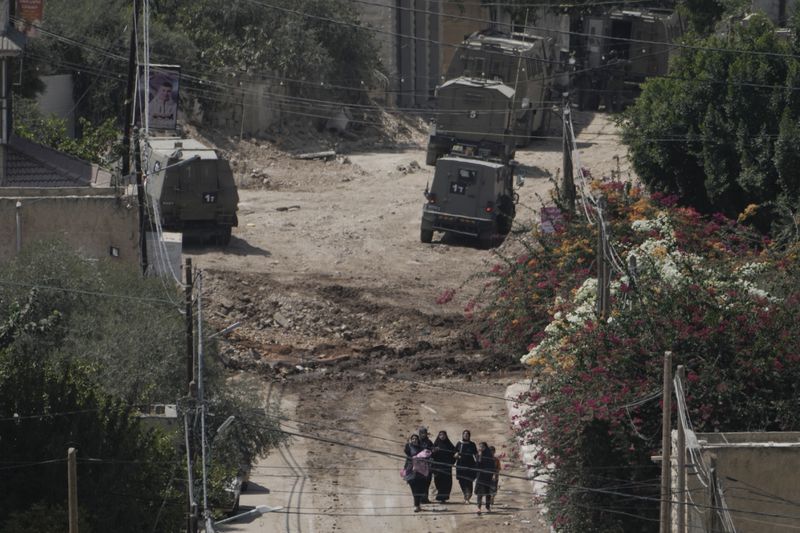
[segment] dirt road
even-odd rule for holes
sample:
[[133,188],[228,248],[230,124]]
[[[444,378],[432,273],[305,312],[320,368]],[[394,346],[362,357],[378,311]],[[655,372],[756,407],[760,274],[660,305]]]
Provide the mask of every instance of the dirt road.
[[[494,250],[479,250],[471,239],[437,235],[431,245],[420,244],[419,229],[425,184],[432,179],[432,168],[425,166],[422,148],[393,152],[351,153],[329,162],[295,160],[263,143],[243,142],[237,153],[239,180],[253,188],[240,189],[239,225],[228,248],[194,246],[185,250],[196,266],[206,271],[209,290],[215,295],[211,316],[222,327],[239,320],[243,326],[234,333],[229,355],[246,369],[255,364],[287,363],[289,368],[312,361],[365,355],[408,355],[431,350],[451,353],[470,348],[459,332],[464,304],[478,295],[486,281],[479,275],[488,271],[499,253],[513,258],[520,245],[513,236],[536,222],[543,201],[549,201],[550,181],[561,165],[561,140],[539,140],[516,154],[527,180],[522,188],[513,235]],[[578,115],[582,125],[580,163],[595,173],[608,175],[616,166],[615,156],[620,158],[622,175],[628,173],[624,151],[615,143],[614,126],[605,115]],[[456,297],[446,304],[436,304],[437,297],[452,289]]]
[[[561,140],[543,139],[516,154],[527,179],[521,191],[513,235],[494,250],[479,250],[471,240],[436,236],[432,244],[420,244],[419,229],[424,186],[433,177],[421,147],[395,151],[351,151],[329,162],[294,160],[267,143],[241,141],[234,152],[240,183],[239,225],[228,248],[194,246],[183,251],[203,270],[207,317],[218,330],[238,320],[243,326],[228,335],[220,353],[230,367],[258,374],[274,398],[279,382],[287,387],[279,392],[288,430],[356,444],[373,451],[358,450],[329,442],[298,437],[255,467],[251,491],[242,496],[243,509],[258,504],[281,505],[285,510],[227,528],[231,531],[329,532],[334,531],[543,531],[526,480],[503,480],[496,514],[476,518],[473,508],[455,503],[414,515],[408,487],[400,479],[398,458],[380,453],[401,453],[406,436],[423,423],[434,432],[444,428],[456,440],[463,428],[472,428],[475,440],[486,440],[508,453],[511,439],[502,395],[520,354],[489,354],[476,345],[461,313],[466,302],[480,293],[486,281],[481,276],[501,254],[512,257],[521,248],[517,238],[535,223],[561,163]],[[597,175],[628,174],[626,152],[617,145],[614,124],[604,115],[578,114],[580,163]],[[489,397],[413,384],[398,378],[429,380]],[[454,299],[437,304],[437,297],[450,289],[456,291]],[[510,473],[522,473],[517,459],[509,453]]]
[[[296,438],[261,462],[253,470],[250,487],[241,497],[242,512],[258,505],[279,506],[283,509],[250,521],[228,525],[219,531],[304,533],[342,531],[371,532],[464,531],[546,532],[538,509],[533,503],[528,480],[511,477],[524,475],[516,463],[504,458],[513,455],[504,400],[456,392],[460,390],[502,398],[508,380],[495,380],[482,384],[446,381],[447,390],[395,380],[368,383],[364,380],[351,388],[334,384],[303,388],[293,386],[273,389],[273,396],[280,396],[284,414],[289,420],[282,426],[290,432],[308,435],[313,438]],[[423,505],[423,512],[414,514],[410,490],[398,475],[404,461],[390,454],[401,454],[407,433],[421,425],[429,426],[434,433],[443,428],[454,439],[466,428],[471,429],[476,441],[484,440],[497,447],[505,465],[494,512],[477,517],[475,505],[464,505],[456,481],[451,503]],[[345,444],[331,444],[328,440]]]

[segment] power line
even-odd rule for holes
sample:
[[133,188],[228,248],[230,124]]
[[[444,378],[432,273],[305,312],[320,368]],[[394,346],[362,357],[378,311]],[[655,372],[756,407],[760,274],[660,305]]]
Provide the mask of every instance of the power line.
[[37,284],[27,284],[0,280],[0,285],[5,285],[33,289],[71,293],[103,297],[154,303],[169,304],[173,304],[169,300],[165,300],[157,298],[133,296],[129,295],[109,293],[105,292],[77,289]]
[[[763,52],[750,50],[721,48],[708,46],[691,45],[679,43],[630,38],[614,37],[615,41],[639,44],[662,45],[691,50],[704,51],[713,51],[727,53],[756,55],[762,56],[792,58],[799,59],[800,55],[771,52]],[[362,25],[315,15],[301,11],[282,7],[259,0],[245,0],[249,3],[299,15],[305,17],[337,24],[365,29]],[[452,44],[434,40],[412,36],[375,28],[371,28],[372,31],[400,37],[453,47],[460,47],[460,44]],[[529,29],[590,38],[598,38],[596,34],[541,27],[536,25],[525,28]],[[419,13],[441,15],[441,13],[425,10],[413,9]],[[379,7],[393,7],[380,4],[373,4]],[[367,3],[367,0],[358,0],[362,3]]]
[[[652,502],[662,502],[661,498],[627,493],[601,488],[588,487],[558,482],[543,478],[532,478],[508,473],[498,472],[497,475],[508,478],[539,482],[549,485],[566,487],[577,491],[603,494],[615,496],[620,496],[630,499]],[[286,435],[345,447],[356,450],[384,456],[390,458],[406,460],[406,456],[391,452],[366,447],[351,443],[328,438],[279,429],[278,431]],[[695,504],[696,507],[720,511],[724,511],[768,517],[800,520],[800,516],[786,515],[774,513],[736,509],[700,504]],[[484,472],[484,470],[473,467],[473,471]],[[681,503],[676,500],[666,500],[674,504]],[[245,424],[260,428],[265,427],[255,424]]]

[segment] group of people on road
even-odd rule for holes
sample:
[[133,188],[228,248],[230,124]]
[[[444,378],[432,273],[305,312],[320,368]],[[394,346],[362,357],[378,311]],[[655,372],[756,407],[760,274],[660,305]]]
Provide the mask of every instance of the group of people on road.
[[464,498],[464,503],[469,504],[474,494],[477,499],[477,512],[480,516],[485,505],[486,512],[490,512],[497,489],[501,464],[495,453],[495,448],[484,442],[477,444],[471,440],[470,430],[464,430],[459,441],[454,445],[445,431],[439,431],[435,440],[431,441],[426,427],[420,427],[417,434],[411,434],[404,448],[406,462],[400,474],[409,485],[414,499],[414,512],[420,512],[422,503],[431,503],[429,497],[431,482],[435,487],[435,501],[442,503],[449,501],[453,483],[453,466],[455,466],[457,480]]

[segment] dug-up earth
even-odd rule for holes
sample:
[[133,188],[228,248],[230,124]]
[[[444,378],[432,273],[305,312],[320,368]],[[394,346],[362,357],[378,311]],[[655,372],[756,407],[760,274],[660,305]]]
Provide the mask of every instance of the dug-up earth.
[[[466,304],[486,298],[487,271],[503,257],[516,257],[523,250],[520,240],[538,219],[540,206],[547,202],[562,159],[560,131],[555,131],[516,153],[525,178],[512,234],[492,250],[481,250],[469,239],[436,234],[432,244],[422,244],[418,238],[424,188],[432,180],[432,168],[424,165],[425,132],[403,124],[399,142],[327,138],[321,135],[273,140],[214,140],[227,152],[240,186],[239,224],[228,247],[189,245],[183,251],[203,273],[204,312],[217,330],[239,321],[240,327],[223,336],[220,357],[244,379],[256,379],[286,417],[284,429],[300,435],[255,466],[250,490],[242,495],[242,511],[257,505],[283,506],[283,510],[227,525],[229,531],[547,531],[514,450],[504,399],[506,386],[525,377],[518,354],[499,355],[479,348],[462,313]],[[413,514],[410,491],[399,477],[403,442],[420,425],[446,430],[455,443],[463,428],[471,429],[475,440],[486,440],[504,453],[509,477],[502,479],[496,514],[476,517],[473,506],[454,504]],[[625,148],[619,144],[614,123],[604,114],[577,114],[580,165],[599,175],[630,175]],[[295,155],[333,149],[336,154],[326,159],[299,160]]]

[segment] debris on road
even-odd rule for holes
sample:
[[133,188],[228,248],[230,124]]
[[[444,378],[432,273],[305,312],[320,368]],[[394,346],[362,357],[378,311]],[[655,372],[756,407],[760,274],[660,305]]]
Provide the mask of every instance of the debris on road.
[[319,159],[327,161],[334,159],[336,156],[336,152],[333,150],[327,150],[325,151],[315,152],[299,154],[295,155],[293,159],[306,160],[312,160]]

